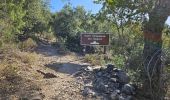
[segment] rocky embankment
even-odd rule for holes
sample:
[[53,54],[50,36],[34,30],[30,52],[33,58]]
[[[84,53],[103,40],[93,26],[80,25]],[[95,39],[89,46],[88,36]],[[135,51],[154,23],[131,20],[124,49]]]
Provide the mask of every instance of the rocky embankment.
[[128,83],[130,82],[130,79],[128,75],[122,70],[117,68],[113,65],[110,64],[105,67],[95,69],[97,68],[94,68],[90,67],[90,66],[75,74],[74,76],[77,77],[78,81],[83,82],[84,86],[84,90],[83,88],[82,93],[84,96],[91,97],[95,97],[93,98],[100,97],[100,99],[109,100],[134,100],[133,95],[135,95],[135,88],[132,84]]

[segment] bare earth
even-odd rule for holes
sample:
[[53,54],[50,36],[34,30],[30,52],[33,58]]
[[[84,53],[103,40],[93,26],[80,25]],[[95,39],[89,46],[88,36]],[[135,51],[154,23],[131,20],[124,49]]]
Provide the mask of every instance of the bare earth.
[[73,75],[83,67],[87,67],[87,64],[83,63],[78,60],[79,58],[75,54],[63,55],[58,54],[58,50],[54,47],[50,45],[45,45],[41,44],[36,50],[37,55],[40,59],[33,65],[28,67],[23,67],[21,71],[19,73],[20,76],[26,80],[23,83],[19,85],[19,90],[16,94],[8,96],[9,100],[19,100],[17,99],[26,100],[84,100],[91,99],[83,97],[82,93],[83,83],[79,82],[80,81],[73,76]]

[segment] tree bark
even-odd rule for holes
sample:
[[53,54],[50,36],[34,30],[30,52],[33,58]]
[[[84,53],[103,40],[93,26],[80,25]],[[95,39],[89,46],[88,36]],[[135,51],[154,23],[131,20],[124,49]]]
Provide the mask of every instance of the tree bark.
[[164,27],[165,21],[167,20],[168,16],[167,12],[166,11],[163,6],[157,5],[149,14],[149,18],[148,22],[144,25],[144,31],[143,29],[144,37],[144,48],[143,52],[144,62],[144,69],[145,73],[143,74],[146,78],[146,80],[144,84],[144,88],[149,92],[149,96],[150,96],[152,100],[163,100],[165,93],[163,86],[162,88],[163,84],[161,78],[162,70],[163,72],[162,67],[161,55],[162,51],[162,31]]

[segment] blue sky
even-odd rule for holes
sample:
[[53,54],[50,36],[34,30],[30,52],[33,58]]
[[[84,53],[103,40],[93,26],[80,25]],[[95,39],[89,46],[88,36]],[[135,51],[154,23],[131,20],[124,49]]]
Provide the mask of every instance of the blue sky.
[[[79,5],[81,6],[85,6],[84,7],[87,11],[91,11],[92,13],[96,13],[101,9],[102,5],[98,4],[94,4],[93,1],[94,0],[51,0],[51,11],[53,12],[60,11],[64,5],[68,3],[68,1],[73,5],[71,6],[75,7]],[[170,25],[170,17],[169,17],[166,23],[169,25]]]
[[102,5],[98,4],[94,4],[93,1],[93,0],[51,0],[51,11],[54,12],[61,10],[64,5],[68,3],[68,1],[70,1],[70,3],[71,3],[73,7],[80,6],[84,6],[84,8],[88,11],[92,11],[92,13],[96,13],[101,9]]

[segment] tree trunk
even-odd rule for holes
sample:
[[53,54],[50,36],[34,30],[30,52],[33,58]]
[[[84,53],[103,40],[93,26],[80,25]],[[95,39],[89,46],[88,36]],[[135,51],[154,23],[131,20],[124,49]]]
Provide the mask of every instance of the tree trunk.
[[161,78],[162,68],[161,54],[162,52],[162,31],[164,27],[165,21],[167,20],[168,16],[164,10],[160,7],[155,7],[152,12],[149,13],[149,20],[144,26],[144,31],[143,29],[144,35],[144,39],[145,41],[143,53],[144,61],[144,71],[145,71],[144,75],[146,78],[146,80],[144,84],[144,89],[146,89],[148,93],[149,91],[149,96],[154,100],[163,100],[163,98],[165,94],[164,88],[161,86],[163,86]]

